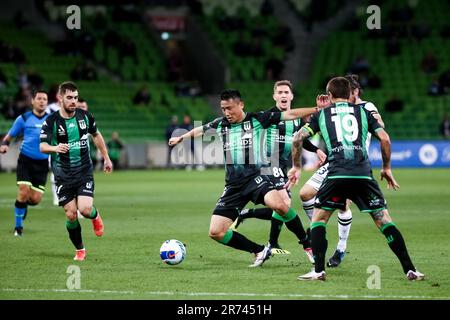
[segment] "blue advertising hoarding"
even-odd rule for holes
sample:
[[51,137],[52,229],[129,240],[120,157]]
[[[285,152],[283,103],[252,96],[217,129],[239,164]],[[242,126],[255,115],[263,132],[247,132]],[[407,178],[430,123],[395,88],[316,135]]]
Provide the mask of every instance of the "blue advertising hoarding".
[[[391,163],[392,167],[450,167],[450,142],[444,141],[392,141],[391,150]],[[382,156],[379,143],[373,138],[369,151],[369,157],[374,168],[381,167],[382,163]]]

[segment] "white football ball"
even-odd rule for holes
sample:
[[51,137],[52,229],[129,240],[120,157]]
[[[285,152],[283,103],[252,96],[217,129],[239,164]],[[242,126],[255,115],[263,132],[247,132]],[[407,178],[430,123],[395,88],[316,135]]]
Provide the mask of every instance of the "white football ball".
[[169,240],[166,240],[162,245],[160,249],[160,256],[162,260],[166,263],[170,265],[176,265],[182,262],[185,258],[186,254],[186,250],[185,245],[181,242],[177,240],[173,239]]

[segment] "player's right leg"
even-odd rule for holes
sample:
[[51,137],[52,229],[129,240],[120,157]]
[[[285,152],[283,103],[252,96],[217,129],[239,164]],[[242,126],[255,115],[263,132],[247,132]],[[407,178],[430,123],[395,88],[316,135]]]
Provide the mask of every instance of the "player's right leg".
[[14,207],[15,220],[15,224],[14,235],[17,236],[23,236],[23,221],[25,218],[28,204],[27,203],[28,196],[30,192],[30,188],[31,182],[23,181],[18,181],[18,191]]
[[243,186],[226,186],[223,193],[219,199],[213,212],[210,223],[209,234],[210,238],[224,245],[240,250],[246,251],[250,253],[257,254],[264,250],[264,246],[255,243],[236,231],[229,229],[238,214],[238,210],[235,208],[242,208],[249,202],[248,198],[242,195]]
[[58,199],[57,188],[54,175],[52,171],[51,176],[51,187],[53,199],[53,205],[58,206],[59,202]]
[[315,263],[314,268],[311,272],[305,274],[298,277],[298,280],[322,280],[322,281],[326,279],[325,268],[325,257],[328,244],[326,237],[326,226],[329,219],[334,210],[328,210],[317,208],[315,208],[314,213],[312,218],[311,229],[311,239],[312,249],[314,256]]
[[424,280],[425,275],[419,272],[415,267],[412,262],[407,250],[405,242],[401,234],[396,225],[392,220],[389,214],[387,208],[380,211],[369,212],[376,225],[386,238],[389,246],[399,260],[408,279],[409,280]]
[[66,224],[66,228],[68,231],[70,239],[76,249],[76,253],[74,259],[80,261],[84,260],[86,256],[86,252],[83,244],[81,230],[81,226],[77,218],[77,203],[74,197],[73,199],[63,205],[67,219]]
[[[403,270],[409,280],[424,280],[424,275],[417,271],[411,260],[407,250],[405,242],[401,234],[396,225],[392,220],[386,208],[386,202],[382,193],[376,180],[362,180],[353,183],[352,186],[354,189],[352,199],[361,211],[369,213],[376,225],[386,238],[389,246],[399,260],[403,268]],[[355,190],[359,190],[356,194]]]

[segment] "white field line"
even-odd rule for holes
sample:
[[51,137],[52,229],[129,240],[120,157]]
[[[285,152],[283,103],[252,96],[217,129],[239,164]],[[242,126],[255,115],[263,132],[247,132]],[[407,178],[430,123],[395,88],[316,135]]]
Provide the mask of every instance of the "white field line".
[[411,295],[407,296],[397,295],[328,295],[314,294],[310,295],[306,294],[293,294],[285,293],[287,294],[269,293],[249,293],[217,292],[186,292],[164,291],[146,291],[142,292],[129,290],[125,291],[109,290],[91,290],[81,289],[77,290],[61,289],[38,289],[16,288],[0,288],[0,291],[4,292],[8,292],[55,293],[83,293],[106,294],[131,295],[139,295],[164,296],[173,296],[177,295],[184,296],[208,296],[215,297],[219,296],[228,297],[236,296],[245,297],[256,297],[279,298],[285,297],[296,298],[310,298],[333,299],[437,299],[450,300],[450,297],[417,296]]

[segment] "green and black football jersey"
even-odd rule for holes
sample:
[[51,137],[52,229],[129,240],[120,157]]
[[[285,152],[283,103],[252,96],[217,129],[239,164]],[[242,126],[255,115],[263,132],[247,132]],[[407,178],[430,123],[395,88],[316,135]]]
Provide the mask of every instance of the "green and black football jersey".
[[267,156],[267,143],[265,137],[266,129],[272,125],[277,124],[281,121],[282,112],[267,112],[247,113],[243,121],[239,123],[231,123],[224,117],[218,118],[211,122],[203,126],[203,132],[207,132],[213,128],[221,140],[223,148],[226,177],[225,179],[227,184],[234,184],[239,183],[256,174],[260,174],[260,168],[268,165]]
[[[276,124],[270,126],[267,130],[267,155],[270,161],[270,165],[278,167],[285,170],[291,165],[291,147],[294,134],[301,128],[303,124],[301,119],[295,119],[297,120],[281,121]],[[276,106],[266,112],[281,112]]]
[[63,118],[58,111],[50,115],[43,124],[39,141],[48,143],[50,145],[55,146],[60,143],[69,144],[69,151],[66,153],[52,153],[52,169],[57,180],[69,181],[80,175],[92,174],[93,167],[90,155],[88,134],[95,134],[97,130],[94,118],[90,113],[80,109],[76,109],[74,116],[68,119]]
[[328,172],[328,179],[349,177],[356,178],[372,178],[371,167],[366,148],[367,136],[370,133],[374,134],[378,130],[382,129],[378,122],[368,110],[359,106],[345,102],[339,102],[324,109],[312,116],[310,122],[303,127],[309,131],[312,135],[320,131],[323,138],[327,149],[329,165]]

